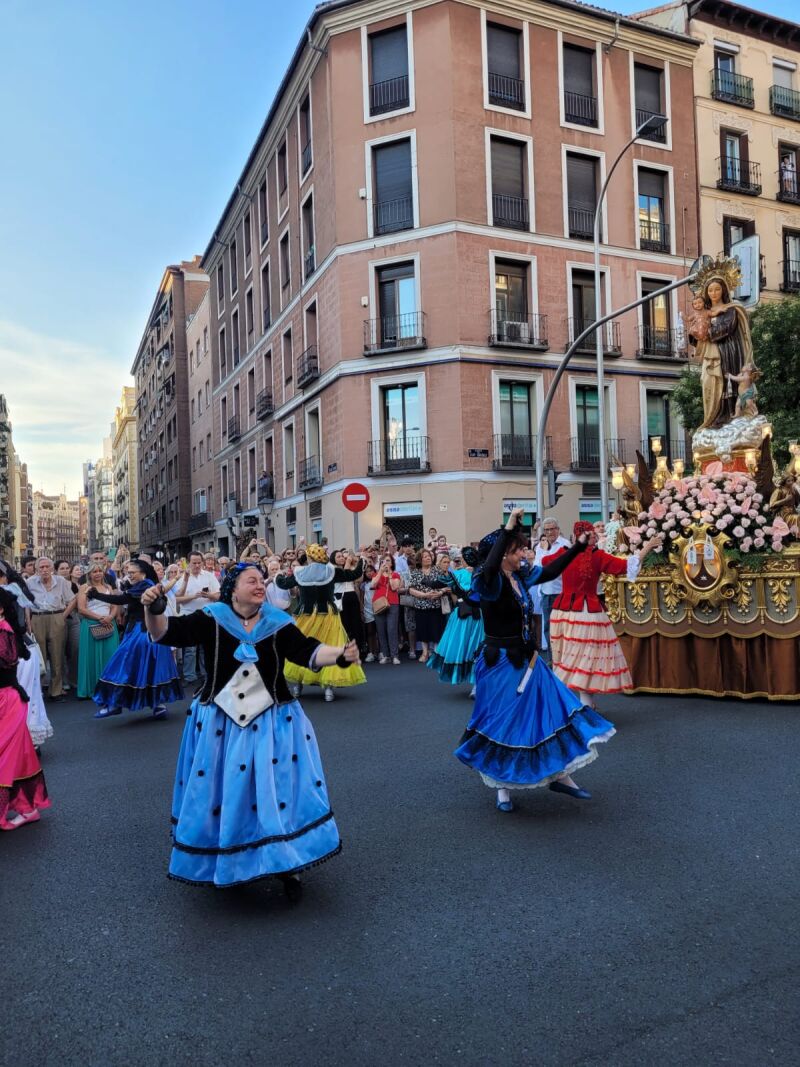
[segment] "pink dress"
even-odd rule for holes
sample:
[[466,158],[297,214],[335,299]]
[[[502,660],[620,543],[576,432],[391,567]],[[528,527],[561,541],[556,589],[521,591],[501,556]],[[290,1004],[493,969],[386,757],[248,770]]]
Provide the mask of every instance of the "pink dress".
[[39,759],[35,751],[27,725],[27,701],[23,699],[24,692],[18,684],[16,676],[18,658],[15,634],[5,619],[0,619],[0,829],[13,829],[7,818],[16,813],[29,814],[33,811],[48,808],[50,804]]

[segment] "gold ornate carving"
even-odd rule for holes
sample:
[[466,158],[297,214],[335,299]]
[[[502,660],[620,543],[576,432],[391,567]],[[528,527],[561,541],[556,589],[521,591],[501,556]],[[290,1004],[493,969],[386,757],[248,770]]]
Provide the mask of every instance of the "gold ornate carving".
[[642,583],[636,582],[630,585],[629,594],[631,604],[635,613],[640,614],[643,612],[647,599],[647,593],[645,585]]
[[734,605],[741,614],[746,614],[752,603],[753,599],[753,579],[740,579],[739,583],[732,590],[731,597]]
[[791,602],[791,594],[789,589],[791,578],[769,578],[767,581],[767,586],[778,614],[784,615],[788,613],[789,606]]
[[622,619],[623,612],[620,597],[620,590],[621,586],[612,575],[604,575],[604,587],[606,612],[611,622],[616,623]]
[[670,615],[676,614],[679,604],[686,599],[686,588],[674,581],[667,583],[662,583],[661,588],[664,607]]
[[[726,534],[714,531],[716,535],[713,540],[708,535],[711,528],[708,524],[696,523],[688,528],[685,535],[676,539],[669,548],[674,564],[674,581],[684,587],[687,602],[693,606],[703,603],[718,604],[729,597],[738,581],[738,571],[724,551],[730,540]],[[708,559],[704,558],[707,543],[711,546],[712,556]]]

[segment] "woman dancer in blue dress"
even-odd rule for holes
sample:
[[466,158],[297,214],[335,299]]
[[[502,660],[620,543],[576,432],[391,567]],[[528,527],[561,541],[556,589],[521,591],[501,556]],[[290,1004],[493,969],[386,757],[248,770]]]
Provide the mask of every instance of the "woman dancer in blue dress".
[[240,563],[227,572],[220,591],[220,600],[186,617],[168,618],[158,613],[158,589],[145,592],[146,625],[153,641],[178,647],[202,645],[210,671],[204,686],[188,710],[177,766],[172,805],[173,848],[168,877],[193,884],[227,887],[271,876],[281,877],[289,900],[300,899],[299,873],[336,855],[341,849],[313,729],[297,699],[292,699],[283,671],[287,659],[315,670],[336,664],[343,670],[359,662],[356,642],[334,648],[300,632],[289,615],[266,602],[264,578],[254,564]]
[[578,787],[569,774],[597,757],[593,746],[614,736],[614,727],[593,708],[582,706],[537,654],[531,586],[557,577],[577,554],[586,548],[585,534],[557,560],[545,567],[532,566],[522,559],[528,541],[520,525],[522,510],[514,509],[505,528],[490,533],[479,544],[480,565],[473,574],[473,590],[478,593],[487,637],[476,666],[476,698],[473,714],[455,754],[457,758],[480,773],[485,784],[497,790],[497,808],[504,813],[514,811],[509,790],[544,787],[585,801],[591,794]]
[[122,605],[127,608],[127,624],[122,642],[104,667],[92,698],[99,708],[93,715],[98,719],[121,714],[124,709],[137,710],[152,708],[153,718],[165,718],[166,704],[183,699],[183,694],[174,657],[170,649],[155,646],[150,642],[144,626],[144,611],[141,599],[145,592],[156,585],[158,578],[151,564],[139,559],[133,559],[126,564],[128,578],[131,584],[122,593],[104,594],[93,588],[88,591],[87,598],[110,604]]
[[451,612],[442,638],[427,662],[427,667],[436,671],[441,681],[456,685],[466,683],[473,685],[475,680],[475,658],[484,640],[484,629],[481,617],[479,595],[472,592],[472,573],[478,562],[478,555],[474,548],[467,546],[461,554],[463,565],[447,572],[445,580],[456,596],[456,608]]

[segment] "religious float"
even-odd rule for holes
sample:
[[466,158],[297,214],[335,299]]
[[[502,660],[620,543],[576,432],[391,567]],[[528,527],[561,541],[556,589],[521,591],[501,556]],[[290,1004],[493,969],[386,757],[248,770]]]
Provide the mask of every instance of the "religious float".
[[664,535],[659,554],[652,553],[635,584],[609,577],[605,578],[606,606],[628,660],[636,692],[725,696],[745,699],[800,700],[800,542],[800,446],[792,441],[790,463],[782,472],[775,472],[771,424],[758,410],[756,383],[760,374],[755,364],[747,312],[730,297],[740,283],[737,260],[705,257],[692,285],[695,297],[687,326],[701,368],[704,420],[692,437],[694,469],[688,473],[679,459],[670,470],[655,440],[656,463],[653,471],[637,452],[638,464],[612,468],[612,480],[625,500],[616,549],[635,548],[655,533]]

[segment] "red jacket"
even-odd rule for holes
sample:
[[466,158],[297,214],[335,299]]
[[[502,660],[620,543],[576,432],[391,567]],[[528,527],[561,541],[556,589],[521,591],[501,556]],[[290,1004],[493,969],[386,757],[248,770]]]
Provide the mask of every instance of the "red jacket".
[[[623,575],[627,570],[627,561],[598,549],[588,549],[573,560],[562,573],[562,593],[558,595],[553,608],[566,611],[580,611],[599,612],[603,610],[597,595],[597,586],[601,574]],[[544,557],[541,564],[546,565],[559,557],[567,550],[562,547],[556,552]]]

